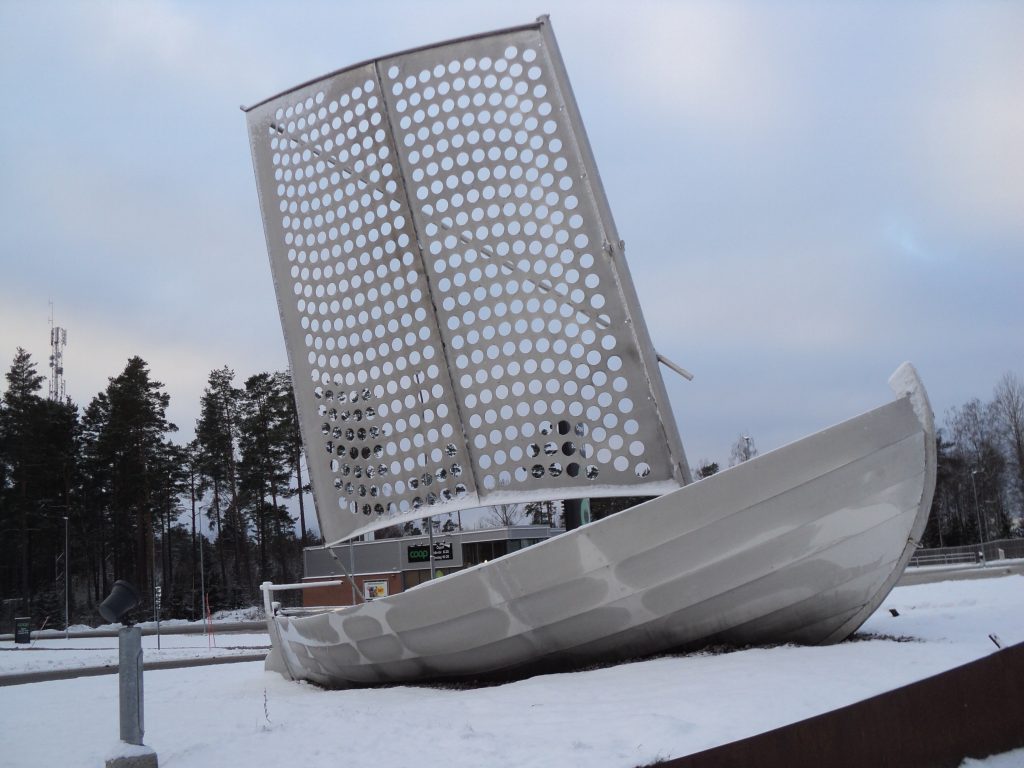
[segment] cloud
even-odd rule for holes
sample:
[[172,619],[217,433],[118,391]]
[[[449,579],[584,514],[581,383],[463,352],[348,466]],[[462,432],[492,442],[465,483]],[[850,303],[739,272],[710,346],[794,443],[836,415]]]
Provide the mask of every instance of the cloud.
[[615,57],[619,90],[631,92],[632,100],[649,103],[657,113],[690,123],[709,124],[731,133],[766,129],[764,119],[782,113],[781,103],[788,100],[786,83],[777,68],[763,65],[768,56],[765,46],[768,41],[757,29],[762,15],[738,4],[698,3],[661,3],[648,6],[625,25],[616,47],[621,55]]
[[212,90],[220,91],[246,83],[266,82],[271,76],[272,70],[268,58],[254,55],[229,22],[231,16],[243,12],[256,19],[266,13],[266,5],[230,6],[220,11],[214,6],[153,0],[127,3],[108,0],[79,6],[78,21],[82,28],[81,40],[88,42],[81,52],[82,58],[116,77],[133,77],[151,81],[171,81],[194,88],[197,96]]
[[917,108],[922,140],[915,153],[921,194],[927,196],[959,230],[970,229],[999,239],[1024,238],[1024,97],[1024,53],[1020,33],[1024,26],[1024,6],[1015,3],[983,4],[979,7],[959,5],[935,15],[925,32],[932,37],[932,47],[944,54],[931,62],[934,70],[921,92]]
[[[1023,5],[1003,2],[673,3],[553,3],[549,7],[656,346],[698,375],[694,384],[670,383],[692,459],[724,459],[737,433],[750,431],[762,450],[886,400],[885,378],[903,358],[917,361],[939,410],[988,391],[1000,374],[1024,353],[1018,291],[1024,280],[1024,143]],[[282,366],[284,358],[239,102],[250,102],[352,62],[436,40],[529,21],[535,15],[509,3],[180,3],[0,3],[0,71],[11,108],[0,126],[0,343],[9,355],[20,342],[45,361],[47,297],[56,300],[58,322],[70,329],[68,380],[75,398],[87,399],[138,353],[168,385],[174,408],[195,407],[209,369],[228,363],[242,375]]]

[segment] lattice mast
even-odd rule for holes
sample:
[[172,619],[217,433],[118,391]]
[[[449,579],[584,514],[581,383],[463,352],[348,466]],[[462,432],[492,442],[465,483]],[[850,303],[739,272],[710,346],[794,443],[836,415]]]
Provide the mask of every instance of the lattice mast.
[[59,327],[54,325],[53,306],[51,302],[50,307],[50,334],[51,352],[49,360],[50,371],[48,396],[50,401],[63,402],[66,398],[66,388],[64,374],[64,352],[67,342],[67,332],[65,328]]

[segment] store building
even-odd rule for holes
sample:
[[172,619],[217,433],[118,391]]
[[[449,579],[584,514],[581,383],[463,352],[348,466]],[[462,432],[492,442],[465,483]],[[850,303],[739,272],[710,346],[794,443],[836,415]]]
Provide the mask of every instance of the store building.
[[431,561],[429,536],[425,535],[343,543],[330,547],[312,547],[304,550],[304,582],[343,580],[343,585],[302,589],[304,606],[343,606],[398,593],[429,580],[432,565],[436,579],[479,563],[488,561],[539,543],[565,530],[544,525],[524,525],[490,529],[457,531],[434,534],[433,557]]

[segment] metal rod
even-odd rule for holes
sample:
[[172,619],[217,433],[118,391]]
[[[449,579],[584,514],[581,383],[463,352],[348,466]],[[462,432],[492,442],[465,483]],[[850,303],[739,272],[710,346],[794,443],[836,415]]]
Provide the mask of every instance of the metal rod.
[[[332,580],[328,581],[306,582],[300,583],[278,584],[274,584],[270,582],[263,582],[259,588],[266,593],[278,591],[297,589],[315,588],[329,586],[339,586],[344,584],[344,580]],[[333,551],[330,552],[333,556]]]
[[[606,315],[594,316],[589,309],[583,307],[562,292],[546,278],[537,280],[531,272],[520,267],[510,259],[504,259],[494,253],[494,248],[489,244],[485,243],[478,246],[478,252],[482,253],[487,259],[501,260],[500,267],[510,274],[518,272],[527,276],[526,282],[544,292],[557,294],[563,302],[579,315],[592,322],[602,330],[606,330],[610,327],[610,323]],[[466,245],[473,246],[477,243],[470,232],[460,232],[459,237],[460,241]],[[440,227],[446,231],[452,231],[451,219],[445,218],[440,223]]]
[[689,381],[694,380],[694,375],[685,369],[670,360],[660,353],[656,353],[656,359],[660,363]]
[[[351,572],[345,565],[335,552],[333,546],[328,546],[327,550],[339,565],[348,578],[352,587],[353,593],[353,604],[355,604],[355,595],[358,594],[362,601],[367,602],[362,591],[357,585],[352,572],[354,572],[354,563],[353,542],[348,542],[347,546],[349,547],[350,557],[352,564]],[[319,582],[318,585],[323,585],[328,584],[327,582]],[[338,584],[343,583],[339,581]]]

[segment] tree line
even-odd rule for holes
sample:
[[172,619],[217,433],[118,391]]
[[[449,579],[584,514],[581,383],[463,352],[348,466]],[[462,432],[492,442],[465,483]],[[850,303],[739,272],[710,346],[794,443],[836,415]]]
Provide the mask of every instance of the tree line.
[[[97,604],[105,599],[117,577],[131,581],[143,596],[142,616],[150,615],[159,586],[163,616],[201,618],[204,587],[212,610],[257,604],[258,584],[265,580],[288,582],[301,578],[301,549],[314,538],[306,530],[302,447],[289,374],[281,372],[255,374],[237,387],[234,372],[226,366],[211,372],[201,399],[194,440],[182,445],[171,438],[178,429],[165,416],[171,398],[140,357],[135,357],[81,410],[72,401],[55,402],[41,396],[43,379],[29,353],[19,347],[6,376],[6,390],[0,403],[0,595],[3,618],[31,614],[35,625],[63,626],[66,572],[69,576],[69,622],[95,622]],[[299,527],[297,531],[291,508],[297,506]]]
[[[237,387],[234,372],[226,366],[210,372],[201,400],[194,440],[184,445],[171,439],[178,428],[166,419],[170,397],[142,359],[135,356],[83,410],[69,400],[59,403],[41,396],[44,380],[28,352],[19,348],[7,373],[0,416],[0,619],[30,613],[36,625],[60,626],[64,620],[65,573],[69,573],[70,623],[95,620],[95,610],[117,578],[129,578],[143,596],[143,615],[152,610],[157,585],[161,588],[163,615],[201,618],[205,590],[211,610],[257,604],[260,581],[290,582],[302,578],[302,547],[319,542],[306,530],[303,450],[289,374],[281,372],[255,374]],[[1009,372],[998,383],[989,402],[974,399],[949,411],[937,437],[937,483],[929,522],[921,542],[926,546],[950,546],[1024,535],[1024,382]],[[552,510],[537,504],[492,511],[498,522],[553,522]],[[743,435],[733,445],[731,465],[757,455],[751,436]],[[693,472],[699,479],[718,472],[718,464],[706,461]],[[379,535],[406,535],[420,532],[408,523]]]
[[1017,375],[1008,372],[997,382],[991,399],[986,402],[974,399],[947,412],[944,427],[937,431],[937,479],[929,523],[921,540],[925,547],[965,545],[1002,538],[1024,536],[1022,521],[1024,517],[1024,383]]

